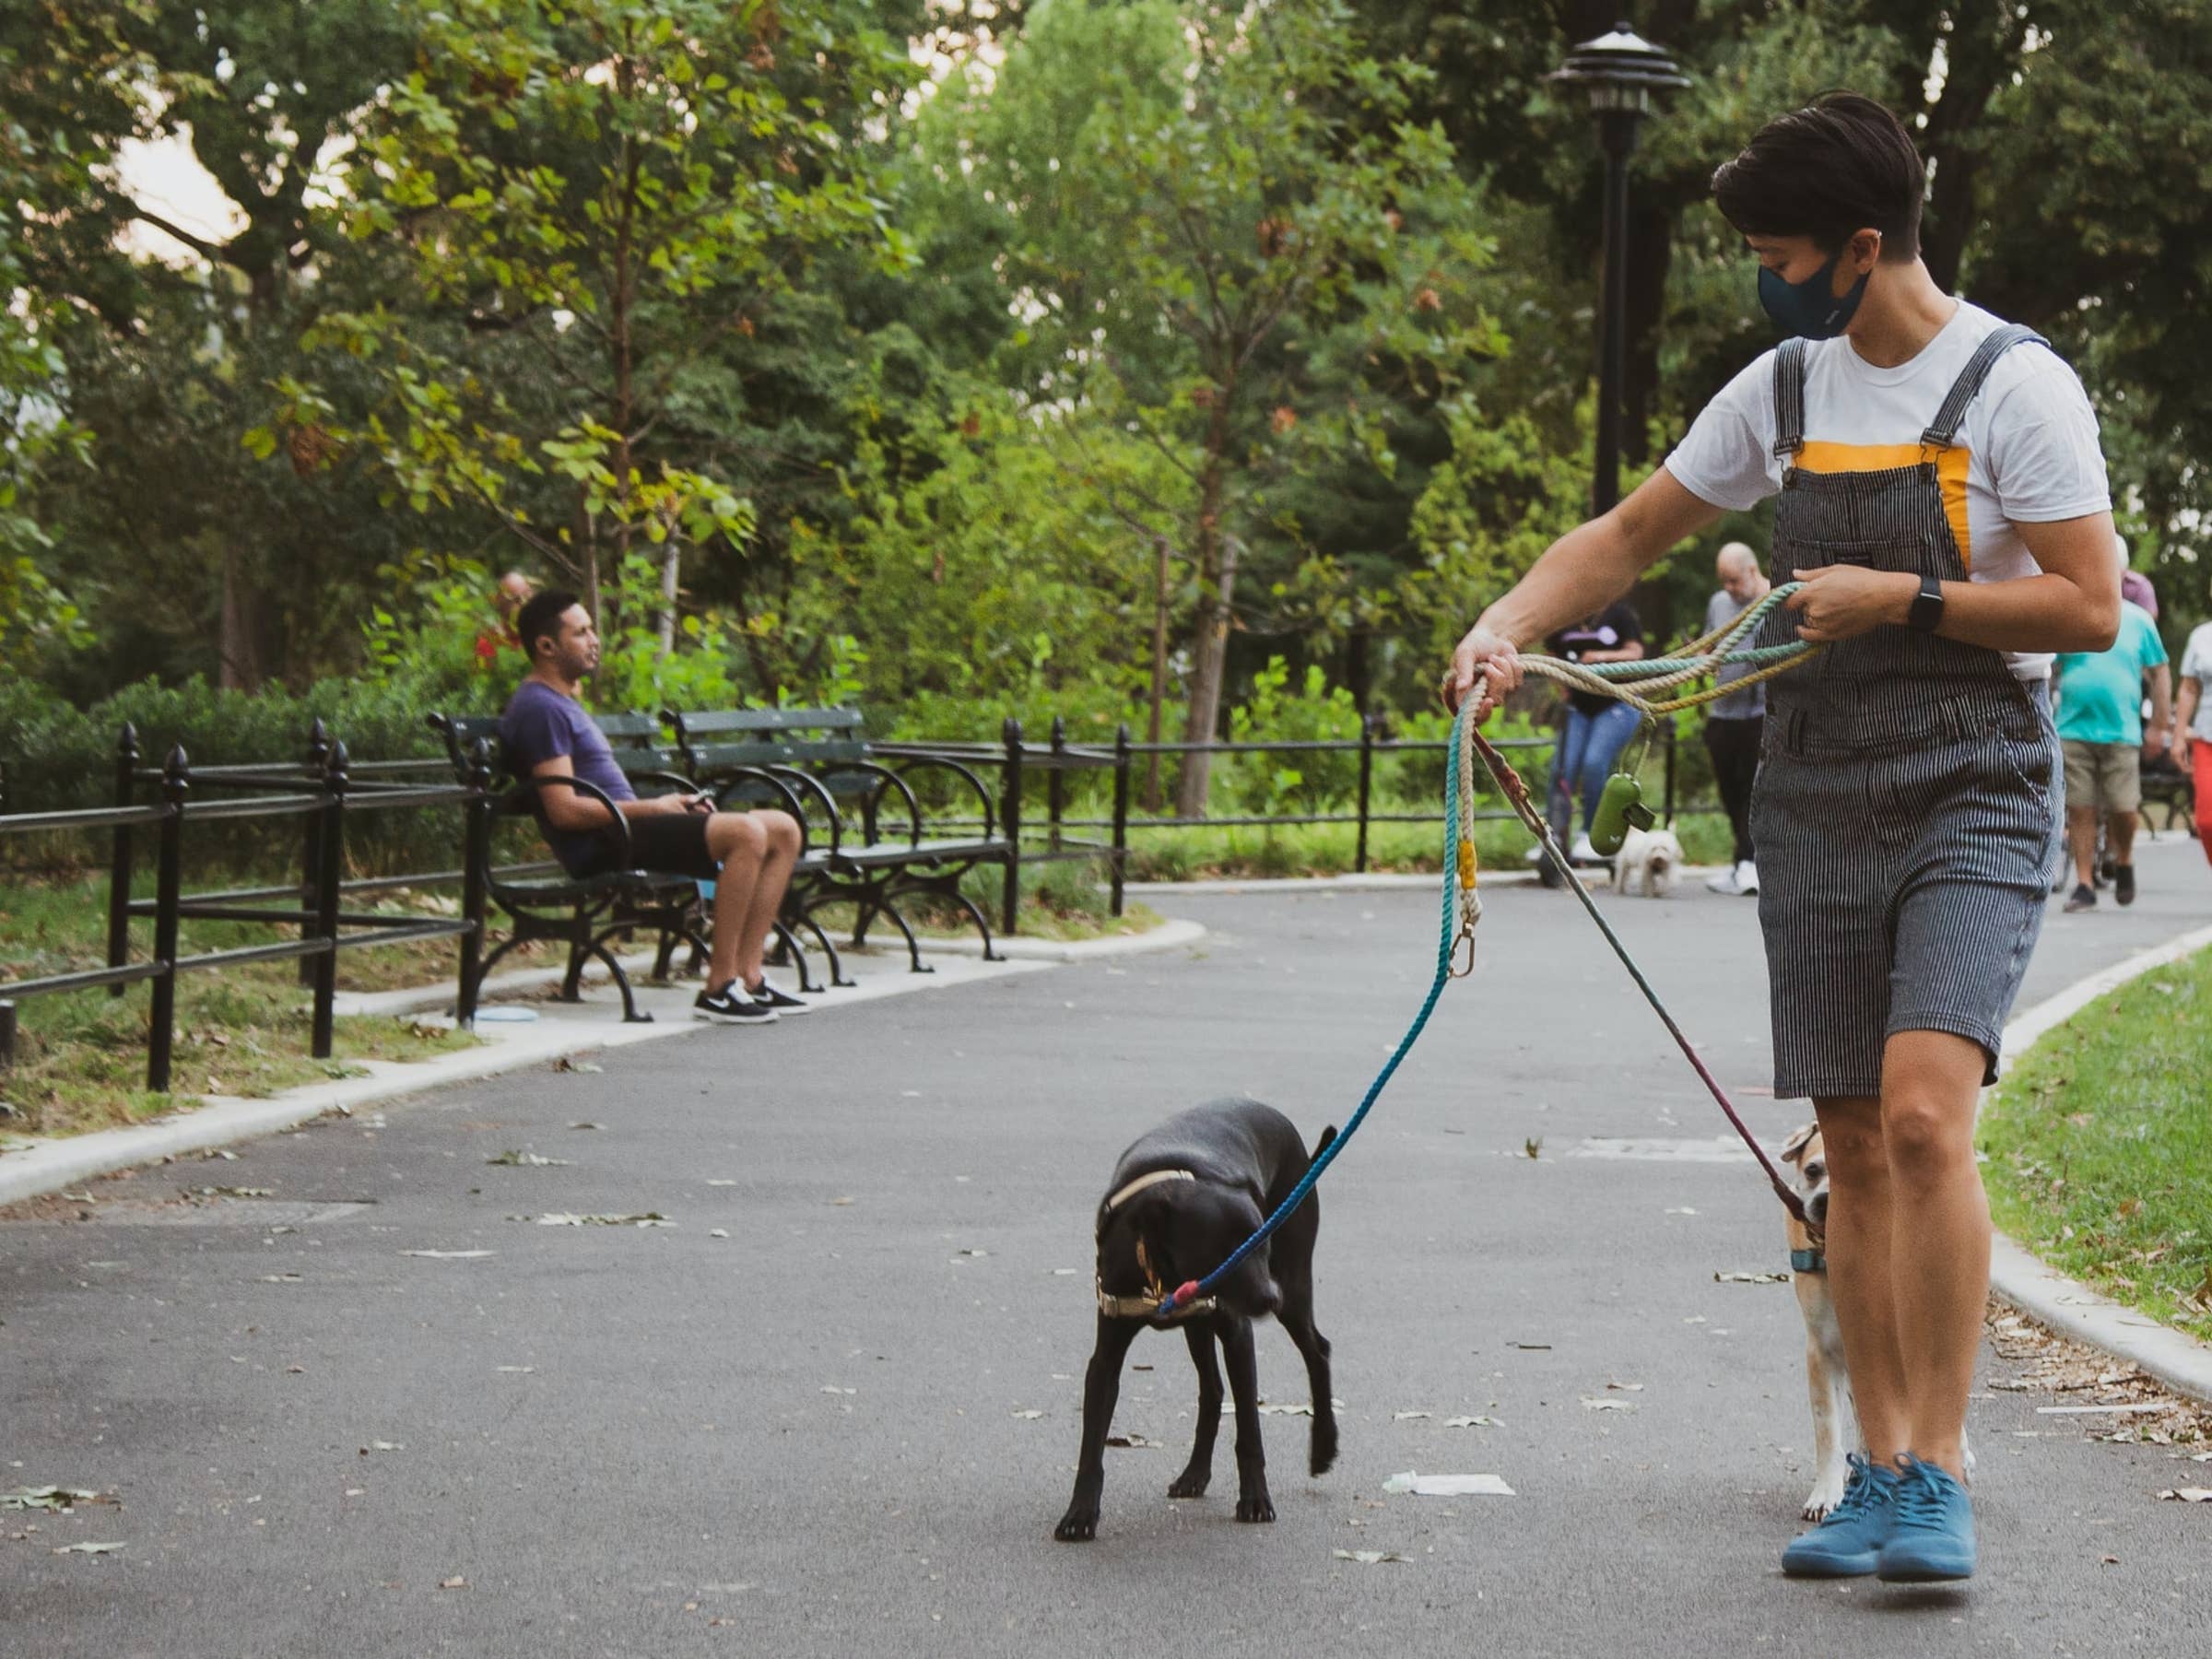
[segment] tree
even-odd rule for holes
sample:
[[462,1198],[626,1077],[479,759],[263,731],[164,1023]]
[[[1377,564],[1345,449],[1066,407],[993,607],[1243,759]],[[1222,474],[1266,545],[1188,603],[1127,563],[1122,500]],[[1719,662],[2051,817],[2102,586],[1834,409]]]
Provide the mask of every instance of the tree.
[[[1194,574],[1185,738],[1204,742],[1216,735],[1241,571],[1254,542],[1285,529],[1269,490],[1316,446],[1352,444],[1386,465],[1387,423],[1358,401],[1357,383],[1373,363],[1419,358],[1440,377],[1496,345],[1493,328],[1465,296],[1465,276],[1487,254],[1441,134],[1406,122],[1409,76],[1363,57],[1347,13],[1332,0],[1300,0],[1253,9],[1142,1],[1134,5],[1059,4],[1031,15],[994,76],[971,70],[945,86],[923,140],[943,239],[960,241],[988,267],[1018,326],[1002,352],[1003,370],[1070,483],[1097,491],[1145,541],[1164,543]],[[1167,464],[1164,487],[1141,483],[1094,442],[1100,424],[1136,437]],[[1209,771],[1204,755],[1182,767],[1178,809],[1203,812]]]
[[[389,399],[346,438],[372,453],[396,494],[418,512],[480,512],[599,608],[626,566],[645,559],[658,574],[657,624],[664,649],[674,643],[684,555],[739,559],[756,520],[701,431],[736,398],[719,350],[731,336],[751,337],[822,250],[861,247],[895,265],[902,242],[868,183],[866,149],[847,141],[850,112],[888,110],[908,76],[902,49],[825,1],[709,0],[465,0],[421,17],[419,62],[377,113],[352,171],[357,239],[399,238],[410,256],[401,296],[326,320],[318,337],[376,365]],[[292,382],[283,419],[295,429],[330,418],[315,388]]]

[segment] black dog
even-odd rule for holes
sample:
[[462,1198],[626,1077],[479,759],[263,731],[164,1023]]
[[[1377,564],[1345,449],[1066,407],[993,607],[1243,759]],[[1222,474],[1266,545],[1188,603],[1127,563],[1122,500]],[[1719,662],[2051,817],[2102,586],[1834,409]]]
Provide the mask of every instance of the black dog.
[[[1210,1102],[1168,1121],[1135,1142],[1122,1156],[1097,1218],[1098,1327],[1085,1384],[1082,1441],[1073,1497],[1053,1535],[1064,1542],[1094,1538],[1103,1482],[1103,1454],[1126,1351],[1141,1328],[1165,1328],[1150,1315],[1166,1294],[1215,1270],[1288,1194],[1312,1164],[1295,1127],[1282,1113],[1254,1100],[1231,1099]],[[1188,1465],[1169,1488],[1171,1498],[1199,1497],[1208,1486],[1224,1390],[1213,1344],[1221,1346],[1235,1402],[1240,1522],[1273,1522],[1260,1430],[1253,1320],[1275,1314],[1306,1361],[1312,1406],[1310,1468],[1318,1477],[1332,1465],[1338,1447],[1330,1382],[1330,1347],[1313,1323],[1312,1262],[1318,1229],[1318,1198],[1312,1196],[1207,1299],[1170,1317],[1182,1326],[1200,1384],[1194,1443]],[[1324,1130],[1312,1155],[1316,1158],[1335,1138],[1335,1128]]]

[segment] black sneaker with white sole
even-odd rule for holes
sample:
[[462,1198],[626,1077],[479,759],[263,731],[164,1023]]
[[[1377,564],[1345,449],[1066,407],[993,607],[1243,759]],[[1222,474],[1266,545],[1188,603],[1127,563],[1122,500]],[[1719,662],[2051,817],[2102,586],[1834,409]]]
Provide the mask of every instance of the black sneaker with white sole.
[[779,1017],[777,1010],[767,1003],[743,994],[735,982],[717,991],[702,991],[694,1001],[693,1018],[722,1023],[757,1025],[775,1022]]
[[763,980],[759,985],[748,989],[745,994],[757,1003],[764,1005],[781,1014],[802,1015],[812,1011],[812,1005],[797,996],[782,992]]

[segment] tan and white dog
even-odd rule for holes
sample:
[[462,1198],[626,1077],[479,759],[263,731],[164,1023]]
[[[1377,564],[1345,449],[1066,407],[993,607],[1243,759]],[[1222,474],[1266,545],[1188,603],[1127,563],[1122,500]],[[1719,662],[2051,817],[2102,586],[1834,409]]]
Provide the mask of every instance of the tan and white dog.
[[[1812,1412],[1816,1481],[1802,1508],[1804,1519],[1818,1521],[1842,1499],[1849,1475],[1846,1454],[1859,1446],[1859,1433],[1839,1324],[1829,1288],[1822,1238],[1791,1215],[1785,1220],[1794,1288],[1806,1324],[1807,1381]],[[1825,1224],[1829,1197],[1828,1170],[1818,1122],[1798,1128],[1781,1149],[1780,1160],[1794,1171],[1793,1183],[1815,1228]]]
[[1650,830],[1630,830],[1613,862],[1612,888],[1616,894],[1624,894],[1640,882],[1644,895],[1655,899],[1665,896],[1684,858],[1680,842],[1671,829],[1660,828]]
[[[1793,1186],[1803,1202],[1810,1227],[1791,1217],[1784,1218],[1793,1286],[1806,1324],[1807,1381],[1813,1419],[1816,1481],[1801,1511],[1806,1520],[1822,1519],[1842,1499],[1849,1476],[1847,1453],[1863,1448],[1838,1320],[1830,1289],[1823,1231],[1829,1210],[1830,1181],[1822,1137],[1817,1122],[1804,1125],[1790,1136],[1778,1156],[1794,1172]],[[1961,1452],[1967,1480],[1971,1483],[1974,1456],[1962,1430]]]

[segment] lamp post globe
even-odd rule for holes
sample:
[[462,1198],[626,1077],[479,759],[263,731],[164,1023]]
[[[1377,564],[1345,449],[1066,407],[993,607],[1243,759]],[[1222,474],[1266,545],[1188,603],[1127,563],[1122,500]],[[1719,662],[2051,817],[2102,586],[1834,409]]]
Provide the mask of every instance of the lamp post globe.
[[1625,375],[1626,245],[1628,222],[1628,164],[1642,117],[1652,110],[1654,92],[1688,86],[1689,81],[1665,50],[1641,37],[1624,21],[1607,33],[1578,44],[1550,79],[1585,88],[1606,164],[1600,367],[1595,465],[1592,493],[1594,513],[1608,512],[1618,500],[1623,384]]

